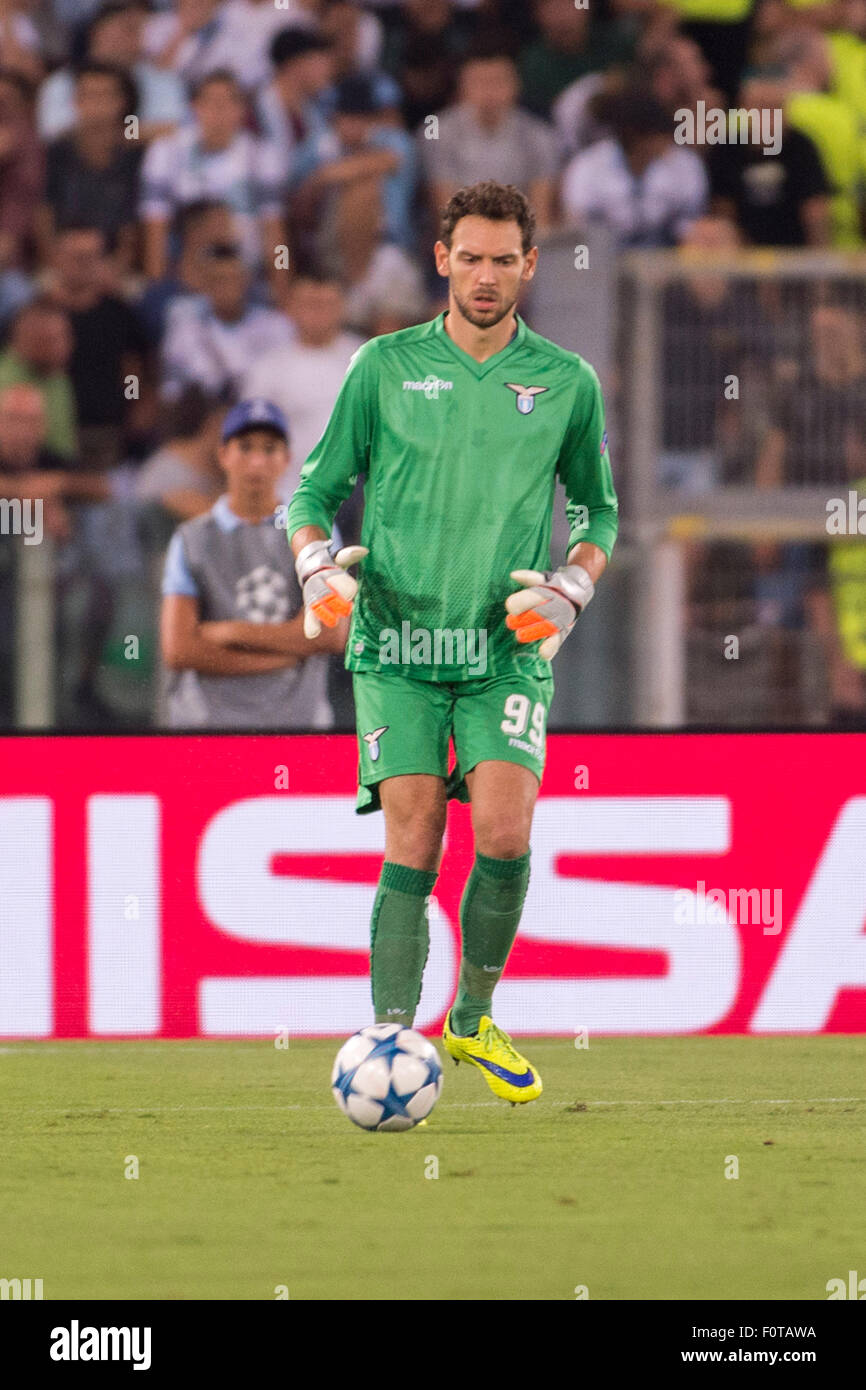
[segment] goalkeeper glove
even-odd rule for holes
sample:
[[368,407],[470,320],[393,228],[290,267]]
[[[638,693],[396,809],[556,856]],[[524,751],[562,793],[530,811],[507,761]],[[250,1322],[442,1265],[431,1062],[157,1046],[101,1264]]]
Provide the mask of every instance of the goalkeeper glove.
[[360,546],[343,547],[333,559],[327,540],[316,540],[303,547],[296,558],[295,567],[298,580],[302,589],[304,608],[304,634],[310,640],[320,635],[323,625],[334,628],[340,619],[350,614],[353,600],[357,592],[357,581],[344,571],[369,553],[367,548]]
[[566,565],[552,572],[521,570],[511,572],[511,578],[527,587],[509,596],[504,603],[508,612],[505,625],[515,632],[518,643],[526,643],[543,639],[537,655],[548,660],[552,659],[570,632],[577,618],[593,596],[594,585],[587,571],[581,565]]

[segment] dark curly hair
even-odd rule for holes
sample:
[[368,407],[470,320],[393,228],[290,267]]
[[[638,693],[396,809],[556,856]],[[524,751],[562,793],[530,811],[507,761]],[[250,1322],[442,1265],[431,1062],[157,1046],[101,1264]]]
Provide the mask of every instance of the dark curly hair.
[[454,229],[459,221],[466,216],[477,216],[496,221],[516,221],[521,229],[523,254],[527,254],[534,244],[536,220],[533,212],[524,194],[515,186],[486,181],[458,190],[441,213],[441,240],[450,250]]

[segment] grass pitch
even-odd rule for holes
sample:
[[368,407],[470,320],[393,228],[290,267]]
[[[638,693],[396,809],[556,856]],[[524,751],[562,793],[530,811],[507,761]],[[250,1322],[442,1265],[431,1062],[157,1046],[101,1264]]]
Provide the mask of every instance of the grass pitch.
[[283,1286],[296,1299],[573,1299],[579,1285],[594,1299],[827,1299],[826,1281],[864,1268],[866,1245],[866,1037],[593,1039],[582,1051],[569,1039],[517,1040],[542,1073],[546,1091],[539,1102],[515,1109],[492,1098],[479,1072],[444,1057],[444,1094],[426,1126],[403,1134],[364,1134],[338,1112],[327,1086],[337,1041],[295,1042],[281,1051],[271,1041],[5,1044],[0,1052],[0,1278],[43,1278],[45,1299],[274,1299]]

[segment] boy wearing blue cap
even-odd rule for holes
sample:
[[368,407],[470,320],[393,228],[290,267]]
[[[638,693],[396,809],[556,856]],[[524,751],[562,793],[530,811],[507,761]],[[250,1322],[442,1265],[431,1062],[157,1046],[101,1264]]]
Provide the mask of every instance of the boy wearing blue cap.
[[165,692],[168,725],[175,728],[327,728],[333,720],[327,696],[327,653],[343,650],[346,638],[346,619],[312,643],[304,636],[302,598],[283,531],[275,524],[279,502],[275,487],[289,460],[288,427],[283,414],[270,400],[249,399],[233,407],[224,420],[218,456],[229,486],[208,512],[181,525],[173,535],[166,558],[162,589],[161,650],[167,673]]

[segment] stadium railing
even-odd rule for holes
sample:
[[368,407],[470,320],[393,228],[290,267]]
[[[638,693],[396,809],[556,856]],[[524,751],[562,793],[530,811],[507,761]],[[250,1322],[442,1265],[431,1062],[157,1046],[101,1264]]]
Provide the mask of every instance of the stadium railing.
[[825,643],[808,620],[806,598],[826,588],[829,501],[844,497],[866,471],[866,257],[802,251],[752,251],[726,255],[679,251],[630,252],[620,260],[619,339],[622,368],[616,405],[620,428],[623,527],[636,575],[631,620],[634,685],[633,722],[645,726],[823,724],[829,712]]

